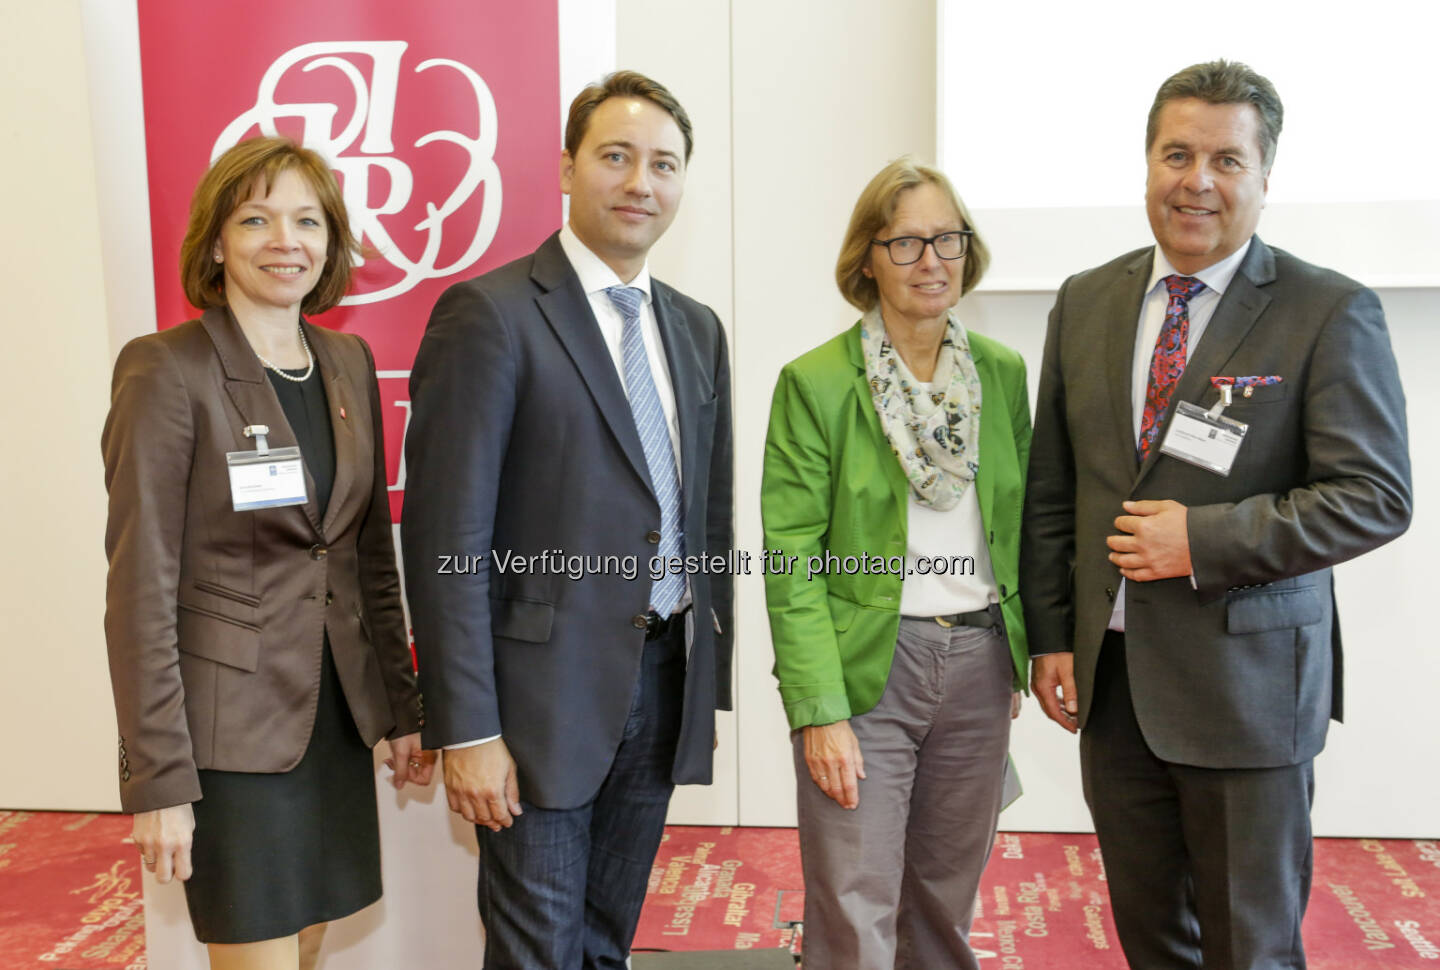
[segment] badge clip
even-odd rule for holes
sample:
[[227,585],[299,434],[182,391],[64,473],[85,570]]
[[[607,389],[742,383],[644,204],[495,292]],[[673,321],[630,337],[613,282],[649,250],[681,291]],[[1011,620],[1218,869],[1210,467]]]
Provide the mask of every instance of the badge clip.
[[[1220,396],[1216,403],[1207,411],[1207,418],[1218,419],[1231,404],[1233,399],[1233,384],[1225,383],[1218,386]],[[1247,391],[1251,390],[1247,387]]]
[[267,425],[246,425],[242,430],[242,434],[248,438],[254,438],[256,442],[256,454],[261,455],[267,455],[269,451],[267,439],[270,430]]

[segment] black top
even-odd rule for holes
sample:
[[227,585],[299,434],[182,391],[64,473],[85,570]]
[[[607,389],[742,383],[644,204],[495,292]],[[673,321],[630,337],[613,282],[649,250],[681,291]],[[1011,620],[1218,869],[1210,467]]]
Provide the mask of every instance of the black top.
[[[314,480],[317,506],[322,520],[326,512],[334,480],[335,456],[332,430],[323,380],[317,365],[307,380],[298,383],[284,379],[267,368],[267,376],[275,390],[283,411],[294,433],[306,467]],[[305,372],[305,368],[285,370],[297,378]]]

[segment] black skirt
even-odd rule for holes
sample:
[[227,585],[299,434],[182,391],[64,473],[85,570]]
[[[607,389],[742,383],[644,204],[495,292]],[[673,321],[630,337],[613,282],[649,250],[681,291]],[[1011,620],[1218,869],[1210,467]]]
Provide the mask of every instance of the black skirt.
[[323,652],[321,684],[315,726],[303,759],[289,773],[269,774],[204,770],[199,773],[203,798],[194,804],[193,876],[185,884],[187,901],[197,938],[204,943],[245,943],[289,936],[308,926],[344,917],[376,901],[381,895],[379,840],[372,753],[360,737],[342,693],[327,637]]

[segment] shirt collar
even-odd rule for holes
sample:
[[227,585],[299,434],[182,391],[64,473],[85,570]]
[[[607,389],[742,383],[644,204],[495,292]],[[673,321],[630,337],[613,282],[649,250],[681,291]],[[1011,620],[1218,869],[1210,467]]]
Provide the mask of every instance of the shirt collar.
[[1158,245],[1154,249],[1152,271],[1146,290],[1147,294],[1153,291],[1162,279],[1170,275],[1188,275],[1200,280],[1210,290],[1215,292],[1217,296],[1222,296],[1237,272],[1253,241],[1253,235],[1239,250],[1220,261],[1192,274],[1181,274],[1171,265]]
[[628,283],[624,283],[610,267],[582,242],[568,223],[559,231],[559,241],[566,256],[577,275],[584,291],[589,296],[615,286],[627,286],[641,289],[644,293],[644,302],[649,303],[651,299],[651,280],[647,261],[635,278]]

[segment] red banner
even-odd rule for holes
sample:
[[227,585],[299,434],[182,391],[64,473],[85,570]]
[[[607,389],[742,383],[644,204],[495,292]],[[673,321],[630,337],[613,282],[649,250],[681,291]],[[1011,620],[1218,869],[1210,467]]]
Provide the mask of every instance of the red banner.
[[401,445],[409,411],[406,379],[430,310],[443,288],[529,252],[561,223],[558,166],[560,127],[558,3],[514,3],[503,0],[427,0],[422,4],[252,1],[241,9],[184,0],[140,0],[138,9],[158,327],[168,327],[197,316],[181,291],[177,268],[191,193],[214,156],[246,137],[278,133],[302,141],[332,162],[357,236],[379,253],[359,267],[347,301],[315,322],[362,335],[372,346],[381,376],[392,514],[398,522],[403,484]]

